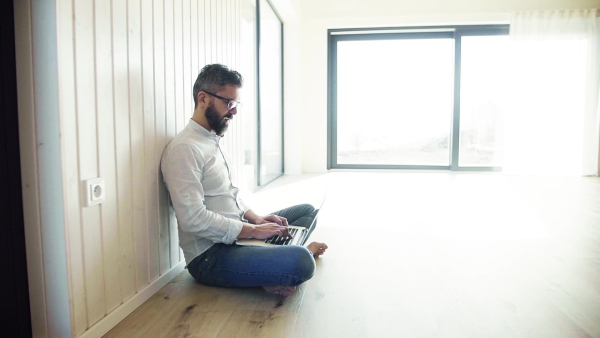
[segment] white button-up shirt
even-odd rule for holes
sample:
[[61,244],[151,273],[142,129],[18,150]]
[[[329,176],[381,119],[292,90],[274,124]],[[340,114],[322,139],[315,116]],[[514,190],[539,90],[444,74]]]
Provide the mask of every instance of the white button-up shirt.
[[249,208],[242,202],[238,195],[239,189],[233,185],[228,163],[219,145],[220,137],[210,132],[191,119],[187,126],[168,144],[163,153],[161,164],[161,168],[166,186],[169,192],[178,223],[179,242],[188,264],[196,257],[208,249],[215,243],[223,243],[230,244],[234,242],[242,229],[242,220],[245,213]]

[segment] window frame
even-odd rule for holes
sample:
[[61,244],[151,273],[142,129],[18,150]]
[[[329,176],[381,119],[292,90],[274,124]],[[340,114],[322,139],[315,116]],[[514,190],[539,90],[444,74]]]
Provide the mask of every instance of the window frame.
[[281,75],[281,86],[280,90],[281,102],[281,147],[282,151],[281,160],[281,173],[267,180],[263,181],[261,176],[262,156],[262,133],[261,122],[262,118],[261,103],[261,59],[260,55],[261,47],[261,0],[257,0],[256,3],[256,88],[257,102],[256,124],[257,132],[256,145],[256,151],[255,180],[257,189],[271,182],[284,175],[285,171],[285,165],[284,122],[284,76],[284,23],[275,7],[270,0],[265,0],[268,5],[280,22],[281,34],[280,42],[281,46],[281,67],[280,71]]
[[[509,31],[509,24],[498,25],[438,26],[406,27],[367,28],[337,29],[329,29],[327,33],[328,42],[327,107],[327,169],[394,169],[427,170],[474,171],[501,171],[503,167],[495,166],[459,166],[460,111],[460,77],[461,55],[461,40],[463,36],[475,36],[508,35]],[[441,38],[452,38],[454,42],[454,80],[452,118],[451,122],[449,156],[449,165],[402,165],[380,164],[337,164],[337,45],[337,41],[355,41],[393,39],[422,39]]]

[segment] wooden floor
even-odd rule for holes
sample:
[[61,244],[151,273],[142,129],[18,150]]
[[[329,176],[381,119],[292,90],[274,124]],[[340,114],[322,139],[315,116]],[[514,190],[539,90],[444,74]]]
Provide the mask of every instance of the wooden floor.
[[304,200],[317,203],[326,190],[327,197],[312,239],[326,242],[330,248],[324,256],[318,259],[315,277],[302,285],[294,295],[285,299],[264,292],[261,288],[243,289],[212,288],[197,284],[185,271],[108,333],[105,337],[502,337],[600,337],[600,177],[516,177],[497,174],[405,173],[340,173],[286,178],[251,196],[252,203],[265,212]]

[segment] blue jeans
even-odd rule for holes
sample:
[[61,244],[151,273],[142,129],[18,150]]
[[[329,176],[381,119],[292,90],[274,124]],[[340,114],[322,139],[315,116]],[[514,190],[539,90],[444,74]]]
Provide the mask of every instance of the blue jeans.
[[[313,276],[315,269],[315,262],[311,252],[303,246],[271,246],[267,247],[231,245],[216,243],[206,251],[191,261],[188,265],[188,272],[200,283],[212,286],[241,287],[249,287],[283,285],[296,286],[308,280]],[[316,213],[315,208],[307,204],[301,204],[272,213],[287,218],[290,225],[302,226],[306,227],[310,225]]]

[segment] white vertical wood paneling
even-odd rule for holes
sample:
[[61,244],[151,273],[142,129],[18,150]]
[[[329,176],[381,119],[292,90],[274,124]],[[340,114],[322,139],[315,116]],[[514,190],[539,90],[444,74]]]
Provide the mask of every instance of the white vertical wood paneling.
[[[74,40],[75,48],[75,64],[77,127],[77,137],[80,180],[84,180],[98,177],[98,149],[96,83],[95,72],[96,64],[94,18],[94,8],[92,2],[80,2],[74,1],[75,23]],[[105,314],[104,284],[101,225],[100,212],[100,207],[85,207],[81,209],[81,228],[83,240],[83,250],[85,281],[84,281],[86,296],[87,324],[91,325],[101,319]]]
[[202,26],[203,26],[202,30],[204,37],[204,41],[203,48],[204,50],[205,64],[210,64],[212,59],[210,46],[211,44],[211,8],[211,4],[212,0],[202,0],[204,12]]
[[[239,33],[242,19],[240,15],[240,0],[232,0],[233,4],[232,9],[232,18],[234,18],[231,23],[232,37],[232,57],[231,61],[235,68],[241,71],[241,65],[238,58],[241,50],[240,46],[241,42],[239,39]],[[242,120],[238,117],[237,121],[238,131],[235,138],[236,141],[234,146],[234,150],[236,153],[235,161],[237,170],[237,184],[241,187],[242,194],[245,193],[245,180],[243,176],[244,172],[244,165],[245,161],[243,139],[244,133],[243,131],[244,127],[241,122]],[[252,81],[252,77],[248,74],[246,74],[246,79]]]
[[140,146],[144,156],[143,169],[144,182],[143,188],[146,204],[144,209],[146,213],[146,220],[143,225],[146,229],[148,248],[148,270],[147,285],[159,276],[159,243],[158,234],[159,230],[158,223],[158,169],[156,150],[155,99],[158,94],[155,90],[155,73],[154,42],[153,3],[146,1],[141,6],[142,63],[143,111],[143,142]]
[[236,69],[236,65],[233,61],[234,46],[235,42],[234,39],[235,23],[236,19],[235,14],[235,9],[233,6],[233,0],[227,0],[225,1],[227,15],[226,16],[226,20],[224,20],[225,26],[225,30],[227,38],[228,46],[226,53],[227,55],[226,59],[227,64]]
[[166,146],[168,139],[166,121],[166,102],[165,71],[165,23],[164,2],[161,0],[154,0],[153,4],[154,38],[154,74],[155,92],[156,140],[156,155],[154,165],[158,171],[157,177],[159,181],[157,185],[158,206],[157,210],[158,214],[158,225],[157,229],[159,238],[158,242],[159,264],[159,270],[160,276],[164,274],[171,268],[170,249],[169,217],[168,204],[168,194],[164,185],[160,168],[160,158],[162,154],[162,150]]
[[205,7],[206,9],[206,0],[198,0],[198,15],[198,19],[196,22],[197,38],[199,49],[197,56],[198,60],[198,68],[196,72],[195,76],[196,78],[200,70],[206,63],[206,38],[205,34],[206,14]]
[[182,16],[181,20],[182,24],[182,48],[183,66],[182,91],[182,95],[181,99],[183,104],[183,117],[182,126],[187,125],[190,118],[191,118],[193,109],[193,101],[191,93],[193,84],[194,83],[190,81],[192,72],[191,63],[191,39],[192,35],[191,32],[192,28],[190,20],[191,18],[191,9],[190,0],[182,0]]
[[128,5],[128,16],[129,86],[129,108],[130,128],[129,132],[131,144],[132,177],[131,178],[133,202],[133,219],[134,241],[136,256],[136,288],[139,292],[148,284],[149,262],[149,252],[148,233],[146,225],[146,196],[144,158],[144,124],[142,54],[141,27],[141,7],[140,0],[129,0]]
[[[174,7],[173,2],[169,1],[164,1],[164,19],[165,39],[164,37],[165,75],[165,119],[167,138],[167,142],[175,136],[178,130],[176,120],[177,115],[175,97],[176,88],[175,79],[175,51],[174,36],[175,32]],[[168,208],[168,216],[169,222],[168,226],[169,242],[169,254],[171,266],[175,266],[180,260],[177,232],[177,224],[174,212],[172,208]]]
[[214,63],[218,62],[217,49],[216,45],[219,38],[216,28],[217,24],[217,8],[218,1],[214,0],[207,0],[210,4],[210,15],[205,18],[209,21],[209,29],[208,33],[210,38],[209,45],[206,47],[210,48],[210,53],[211,57],[208,63]]
[[[113,81],[112,27],[111,4],[105,1],[95,1],[95,54],[96,59],[95,68],[97,107],[98,161],[99,176],[105,180],[105,202],[99,207],[101,212],[101,233],[103,264],[105,309],[101,309],[104,314],[109,313],[121,304],[122,298],[120,286],[118,263],[119,259],[119,239],[117,205],[117,193],[115,163],[115,143]],[[97,18],[107,18],[101,21]]]
[[175,105],[176,131],[179,132],[185,125],[184,103],[183,87],[185,84],[185,78],[187,78],[183,72],[183,19],[182,21],[183,13],[183,6],[182,1],[174,1],[174,47],[175,79]]
[[[192,86],[201,68],[208,63],[224,63],[232,69],[239,68],[239,0],[189,0],[171,1],[59,0],[57,4],[59,71],[59,100],[61,119],[65,212],[68,248],[71,327],[74,336],[87,335],[96,328],[111,323],[106,317],[132,308],[131,301],[143,293],[145,298],[150,285],[179,266],[182,258],[178,244],[177,225],[160,172],[160,160],[164,147],[188,122],[193,112]],[[223,147],[238,168],[243,166],[243,151],[241,147],[241,125],[234,122],[223,141]],[[104,178],[106,199],[101,205],[86,207],[83,194],[84,181],[96,177]],[[234,180],[240,184],[242,169],[234,171]]]
[[73,334],[79,334],[85,331],[87,327],[86,294],[83,252],[81,213],[81,201],[80,197],[81,185],[79,176],[77,126],[78,121],[75,90],[75,65],[74,26],[72,20],[61,20],[61,18],[70,18],[74,17],[72,1],[59,1],[57,5],[57,22],[59,31],[57,45],[59,77],[59,104],[61,112],[61,127],[63,154],[63,169],[65,192],[65,209],[68,244],[69,277],[71,298],[70,304],[71,310],[71,326]]
[[[234,0],[234,17],[235,19],[232,24],[233,37],[234,41],[233,48],[233,55],[232,62],[235,66],[235,68],[241,70],[241,64],[240,60],[242,51],[241,46],[242,42],[240,39],[240,31],[242,22],[241,11],[241,0]],[[237,172],[237,184],[241,187],[242,193],[246,192],[244,173],[244,167],[245,159],[243,139],[244,133],[244,129],[249,127],[247,126],[243,126],[241,122],[242,121],[238,116],[238,125],[239,131],[236,137],[235,151],[237,152],[236,164]],[[252,76],[246,73],[246,80],[251,81],[253,80]],[[255,51],[250,51],[248,52],[252,53]],[[241,111],[243,114],[243,107]]]
[[131,179],[132,175],[131,152],[129,131],[130,127],[129,110],[129,74],[128,45],[127,2],[123,1],[112,1],[113,63],[114,123],[115,137],[116,183],[118,218],[119,256],[119,263],[115,266],[119,272],[122,301],[129,299],[136,293],[136,270],[134,233],[133,226],[133,200]]
[[212,37],[211,33],[212,33],[211,27],[212,7],[212,0],[203,0],[204,4],[204,46],[205,63],[207,64],[212,63],[213,58],[212,55]]
[[215,50],[215,63],[227,63],[224,59],[224,42],[223,25],[226,18],[226,14],[224,8],[223,9],[224,0],[220,0],[215,2],[215,19],[214,23],[215,31],[214,33],[216,38],[214,46]]
[[175,30],[174,5],[172,1],[164,1],[164,39],[165,75],[165,101],[167,113],[166,120],[166,127],[168,139],[172,139],[176,135],[177,131],[176,117],[175,88],[176,84],[175,81]]
[[[191,39],[190,37],[191,49],[190,55],[191,61],[191,68],[189,74],[188,73],[189,78],[190,88],[192,88],[194,82],[199,71],[198,57],[199,53],[199,41],[198,26],[199,22],[198,17],[198,0],[192,0],[190,3],[190,31]],[[193,111],[193,98],[192,91],[193,90],[189,89],[189,99],[188,104],[191,108],[192,113]]]

